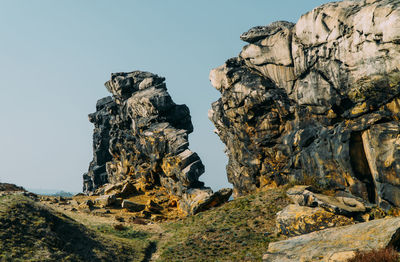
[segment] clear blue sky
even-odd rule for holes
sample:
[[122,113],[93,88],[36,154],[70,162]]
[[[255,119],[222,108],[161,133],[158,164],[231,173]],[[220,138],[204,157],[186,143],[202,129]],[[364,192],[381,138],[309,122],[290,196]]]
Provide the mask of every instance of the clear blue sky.
[[195,132],[190,135],[191,149],[199,154],[206,167],[206,173],[200,178],[214,189],[229,186],[226,177],[225,166],[227,159],[223,152],[224,146],[213,132],[214,127],[206,116],[212,102],[218,99],[219,94],[209,83],[208,76],[211,69],[223,64],[226,59],[237,56],[244,44],[239,38],[240,34],[257,25],[265,25],[277,20],[297,21],[302,14],[329,0],[288,0],[272,1],[262,0],[246,1],[232,0],[164,1],[158,0],[134,1],[114,0],[0,0],[0,86],[1,90],[0,117],[0,181],[15,183],[28,188],[45,189],[60,189],[77,192],[81,190],[82,175],[87,169],[92,156],[92,126],[87,119],[87,114],[94,112],[97,99],[109,95],[103,85],[109,78],[111,72],[141,70],[153,72],[165,77],[168,89],[175,102],[189,105]]

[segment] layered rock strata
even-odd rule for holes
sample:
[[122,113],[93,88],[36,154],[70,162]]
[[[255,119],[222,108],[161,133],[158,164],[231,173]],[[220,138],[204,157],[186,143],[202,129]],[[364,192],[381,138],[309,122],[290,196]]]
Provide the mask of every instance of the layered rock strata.
[[237,57],[229,59],[224,65],[211,71],[210,76],[211,83],[221,94],[221,98],[213,104],[208,116],[216,127],[216,132],[226,145],[229,159],[227,167],[228,180],[233,184],[235,196],[246,194],[266,185],[278,185],[293,181],[302,181],[306,183],[349,193],[372,203],[377,203],[387,209],[393,206],[400,206],[400,169],[398,163],[400,159],[400,122],[400,2],[396,0],[372,0],[334,2],[323,5],[302,16],[296,24],[279,21],[266,26],[254,27],[240,37],[248,43]]
[[[340,226],[377,219],[388,216],[383,210],[371,204],[365,205],[362,199],[357,199],[350,194],[339,196],[331,196],[312,192],[312,187],[297,185],[287,190],[287,195],[294,204],[288,205],[276,214],[276,233],[288,236],[294,236],[309,233],[327,228]],[[394,216],[397,211],[393,208],[390,213]]]
[[[190,214],[225,201],[229,198],[230,190],[223,190],[215,195],[210,188],[204,187],[204,183],[199,181],[199,177],[204,173],[204,166],[198,155],[189,149],[188,136],[193,130],[190,114],[187,106],[175,104],[167,91],[164,78],[148,72],[135,71],[128,73],[114,73],[105,85],[113,96],[100,99],[96,105],[96,112],[89,115],[89,119],[95,126],[93,137],[93,159],[90,164],[88,173],[84,174],[84,182],[83,191],[88,194],[96,192],[102,194],[109,192],[114,192],[118,198],[126,198],[132,195],[145,193],[154,190],[170,197],[172,207],[177,205],[185,213]],[[128,184],[131,190],[125,191],[130,193],[123,193]]]

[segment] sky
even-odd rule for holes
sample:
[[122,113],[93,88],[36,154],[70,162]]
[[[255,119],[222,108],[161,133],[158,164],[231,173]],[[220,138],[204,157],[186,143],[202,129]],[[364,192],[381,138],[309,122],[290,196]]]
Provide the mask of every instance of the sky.
[[200,0],[196,1],[180,0],[129,0],[0,0],[0,88],[1,92],[0,113],[1,124],[0,133],[0,182],[14,183],[30,189],[48,189],[78,192],[82,191],[82,174],[87,171],[92,155],[92,135],[93,127],[86,115],[95,111],[96,100],[109,95],[104,85],[112,72],[149,71],[165,77],[169,93],[177,104],[187,104],[191,112],[194,131],[189,137],[191,150],[198,153],[206,167],[206,173],[199,178],[215,190],[224,187],[231,187],[227,180],[225,168],[227,158],[224,153],[224,145],[213,132],[214,127],[206,116],[211,104],[219,98],[219,93],[211,85],[208,78],[210,70],[221,65],[228,59],[238,55],[245,43],[240,40],[240,34],[255,26],[268,24],[278,20],[297,21],[301,15],[320,5],[330,1],[324,0],[255,0],[251,1],[237,0]]

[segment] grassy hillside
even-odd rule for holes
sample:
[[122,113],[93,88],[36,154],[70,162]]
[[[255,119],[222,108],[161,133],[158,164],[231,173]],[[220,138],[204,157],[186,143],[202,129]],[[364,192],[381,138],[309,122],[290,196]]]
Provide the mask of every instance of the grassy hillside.
[[104,226],[98,231],[91,230],[69,218],[63,215],[45,208],[26,197],[20,194],[15,195],[7,195],[0,197],[0,261],[142,261],[145,257],[146,249],[150,244],[142,234],[137,235],[129,231],[119,235],[110,227]]
[[192,216],[178,222],[168,223],[164,224],[166,238],[161,241],[158,245],[158,261],[260,261],[262,256],[267,249],[269,242],[278,240],[274,233],[275,229],[275,214],[289,203],[284,189],[272,189],[267,191],[239,198],[224,205],[224,206]]
[[144,225],[139,225],[126,219],[122,223],[120,214],[114,210],[108,213],[100,212],[82,212],[78,210],[71,211],[71,207],[57,204],[47,201],[45,205],[34,201],[20,194],[8,195],[0,197],[0,261],[259,261],[267,249],[268,244],[281,238],[274,234],[275,228],[275,214],[289,203],[284,188],[278,188],[236,199],[224,205],[181,220],[159,223],[148,223]]

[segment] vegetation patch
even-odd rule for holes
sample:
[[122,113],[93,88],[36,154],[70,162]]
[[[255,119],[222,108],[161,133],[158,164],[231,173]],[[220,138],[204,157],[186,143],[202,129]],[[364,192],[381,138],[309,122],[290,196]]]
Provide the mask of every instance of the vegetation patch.
[[[99,225],[94,227],[96,231],[100,232],[101,233],[115,236],[120,238],[140,240],[145,241],[149,238],[150,234],[146,232],[133,230],[132,228],[128,227],[117,228],[113,226],[106,224],[102,224],[104,225]],[[117,224],[120,225],[122,224]]]
[[400,256],[398,252],[393,249],[393,248],[389,247],[389,248],[376,249],[367,251],[360,251],[356,252],[355,256],[347,261],[350,262],[396,262],[400,261]]
[[44,207],[36,203],[32,200],[20,194],[0,196],[0,261],[140,261],[144,259],[146,249],[149,244],[145,235],[134,232],[128,229],[123,231],[114,232],[111,227],[102,227],[97,232],[88,228],[66,216]]
[[159,243],[159,261],[260,261],[270,242],[282,239],[282,237],[275,235],[275,217],[276,213],[289,204],[289,200],[286,196],[284,188],[277,188],[247,196],[238,198],[222,206],[187,218],[181,221],[168,223],[163,224],[167,237]]

